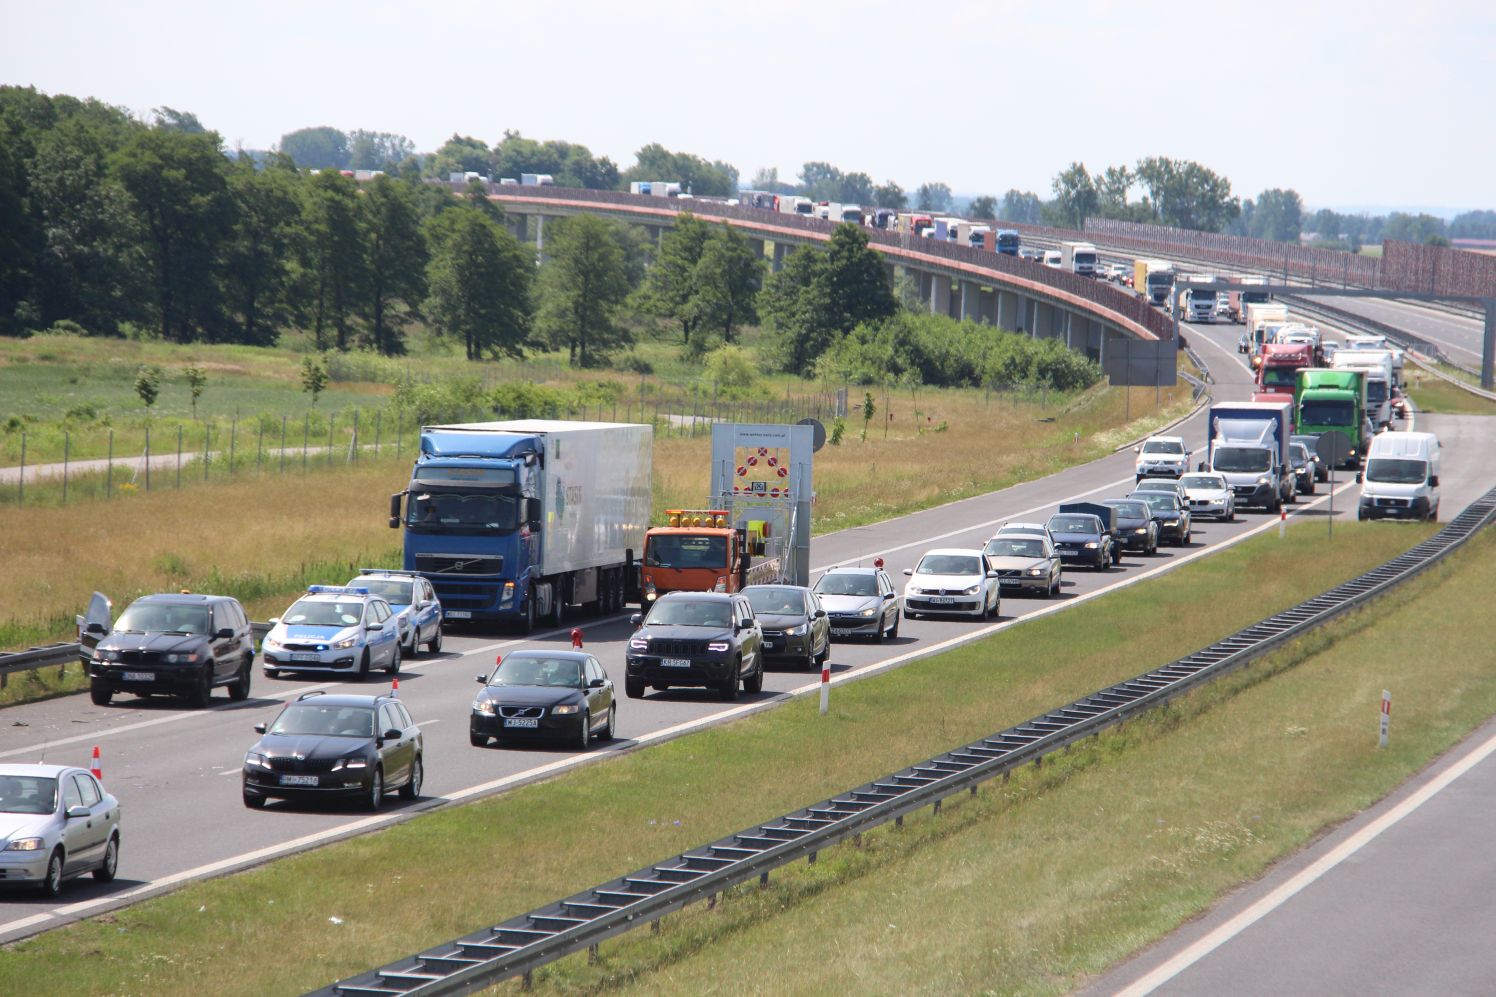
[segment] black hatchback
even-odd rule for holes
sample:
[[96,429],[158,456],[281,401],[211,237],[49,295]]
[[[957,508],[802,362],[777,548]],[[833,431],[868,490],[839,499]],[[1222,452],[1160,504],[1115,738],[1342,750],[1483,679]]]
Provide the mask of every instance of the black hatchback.
[[262,736],[246,754],[243,767],[243,800],[246,807],[261,809],[270,798],[301,800],[351,799],[377,811],[389,789],[398,788],[403,799],[418,799],[423,781],[424,738],[403,704],[391,696],[331,695],[313,691],[288,704],[271,724],[257,723],[254,728]]
[[252,628],[241,605],[233,597],[188,593],[146,595],[132,602],[108,630],[100,621],[88,624],[87,634],[98,639],[88,663],[91,700],[97,705],[108,705],[115,693],[185,696],[193,706],[208,707],[214,686],[226,686],[232,700],[245,700],[249,694],[255,649]]

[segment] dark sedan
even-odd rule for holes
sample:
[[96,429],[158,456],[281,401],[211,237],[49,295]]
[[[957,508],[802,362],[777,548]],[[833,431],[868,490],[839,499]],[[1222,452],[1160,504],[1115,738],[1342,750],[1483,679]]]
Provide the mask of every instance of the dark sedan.
[[403,799],[418,799],[423,781],[424,742],[422,733],[399,700],[389,696],[341,695],[308,692],[286,706],[272,724],[257,723],[254,729],[262,735],[245,756],[243,772],[243,800],[246,807],[262,808],[268,799],[320,800],[331,798],[351,798],[371,810],[378,810],[388,790],[397,786]]
[[1073,513],[1060,513],[1050,518],[1046,526],[1063,563],[1086,564],[1097,570],[1105,570],[1113,561],[1113,539],[1099,517],[1091,514]]
[[741,593],[748,598],[763,634],[763,647],[766,660],[787,660],[806,670],[813,670],[829,658],[830,630],[829,619],[817,596],[807,587],[788,585],[749,585]]
[[1151,555],[1157,552],[1159,541],[1159,525],[1153,517],[1150,506],[1145,501],[1128,499],[1104,500],[1102,503],[1115,509],[1118,534],[1124,549],[1140,551],[1146,555]]
[[1152,517],[1158,525],[1160,541],[1167,541],[1176,546],[1188,545],[1192,532],[1192,521],[1190,511],[1176,494],[1163,491],[1134,491],[1125,498],[1146,502],[1151,509]]
[[1313,495],[1316,490],[1316,478],[1317,458],[1307,445],[1299,442],[1290,442],[1289,454],[1298,494]]
[[1307,448],[1314,465],[1314,478],[1316,482],[1327,482],[1329,478],[1329,469],[1328,462],[1319,458],[1317,450],[1319,435],[1300,434],[1290,435],[1290,443],[1301,443]]
[[520,650],[502,658],[490,676],[477,675],[478,682],[484,686],[472,702],[470,718],[470,743],[477,747],[486,746],[491,738],[500,741],[523,738],[551,738],[564,740],[585,751],[594,736],[612,740],[616,726],[616,704],[613,685],[596,659],[583,651]]

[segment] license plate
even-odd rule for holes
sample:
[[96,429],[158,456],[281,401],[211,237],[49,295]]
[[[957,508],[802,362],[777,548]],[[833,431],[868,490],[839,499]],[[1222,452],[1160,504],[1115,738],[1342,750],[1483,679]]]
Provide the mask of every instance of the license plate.
[[446,619],[471,619],[473,614],[469,611],[447,610],[444,614]]
[[765,639],[764,646],[765,650],[774,650],[777,645],[775,641]]
[[291,654],[291,660],[294,662],[320,662],[320,656],[315,653],[300,652]]
[[934,604],[939,605],[947,605],[952,604],[954,600],[950,597],[940,597],[931,597],[929,601]]
[[511,718],[503,720],[503,726],[507,728],[538,728],[538,718]]
[[280,785],[285,786],[316,786],[319,782],[319,777],[315,775],[282,775],[280,778]]
[[848,636],[852,634],[853,630],[849,628],[831,628],[830,631],[831,635],[836,636]]
[[660,663],[661,667],[672,668],[689,668],[692,662],[688,659],[674,658],[662,658]]
[[132,672],[128,671],[123,673],[123,679],[127,681],[152,681],[155,677],[154,673],[142,672]]

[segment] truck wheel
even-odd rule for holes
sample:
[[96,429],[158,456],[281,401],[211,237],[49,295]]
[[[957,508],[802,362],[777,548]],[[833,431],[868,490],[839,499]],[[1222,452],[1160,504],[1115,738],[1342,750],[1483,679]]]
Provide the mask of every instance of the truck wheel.
[[560,585],[554,585],[552,609],[547,622],[551,625],[558,628],[564,626],[566,618],[566,607],[565,596]]
[[643,697],[645,692],[643,680],[631,677],[625,677],[625,692],[627,697],[633,699],[638,699]]
[[533,585],[526,590],[525,607],[521,617],[519,627],[520,633],[528,635],[534,632],[536,620],[535,605],[535,594]]

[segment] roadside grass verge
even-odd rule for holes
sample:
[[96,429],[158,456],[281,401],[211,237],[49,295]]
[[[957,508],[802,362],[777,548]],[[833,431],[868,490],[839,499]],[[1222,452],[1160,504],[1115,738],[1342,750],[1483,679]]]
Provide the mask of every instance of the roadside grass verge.
[[[356,464],[327,463],[314,454],[305,473],[293,456],[283,474],[277,466],[247,467],[235,476],[202,478],[201,464],[189,465],[178,491],[174,471],[156,472],[154,489],[116,479],[110,501],[44,502],[0,506],[0,560],[11,569],[0,577],[0,649],[74,637],[73,621],[95,589],[109,595],[120,609],[138,594],[182,588],[235,595],[258,620],[276,614],[309,582],[341,583],[359,566],[398,566],[400,535],[386,526],[389,495],[405,488],[413,448],[402,452],[365,453]],[[1139,435],[1189,409],[1188,390],[1162,393],[1158,410],[1151,389],[1128,403],[1118,390],[1098,388],[1080,395],[1019,400],[971,391],[927,391],[894,403],[886,437],[878,425],[862,443],[851,426],[841,446],[825,446],[815,457],[814,533],[863,524],[998,488],[1103,455],[1119,436]],[[656,437],[653,468],[655,512],[674,505],[695,505],[708,499],[710,434]],[[103,475],[87,475],[72,484],[86,497],[104,490]],[[28,487],[28,497],[43,487],[60,493],[60,482]]]
[[1464,390],[1420,369],[1410,369],[1406,372],[1408,392],[1420,412],[1433,413],[1487,415],[1496,414],[1496,403]]
[[[193,884],[167,896],[9,946],[0,962],[0,992],[17,992],[44,978],[53,989],[120,994],[297,993],[469,931],[819,799],[1014,723],[1181,655],[1386,560],[1433,531],[1425,525],[1346,524],[1331,544],[1313,527],[1295,526],[1285,543],[1273,531],[1109,596],[834,691],[830,716],[818,717],[814,696],[513,791],[221,879]],[[644,987],[674,988],[670,971],[686,972],[689,949],[659,950],[703,931],[701,944],[739,945],[729,918],[738,919],[747,891],[735,891],[719,914],[694,909],[669,918],[660,938],[629,936],[607,944],[599,967],[574,957],[536,976],[541,986],[604,990],[636,976]],[[976,901],[1014,919],[1009,931],[972,938],[982,948],[1043,954],[1029,932],[1057,915],[1068,938],[1083,928],[1049,900],[1068,879],[1039,857],[1023,853],[1016,869],[967,878],[968,887],[983,895],[998,887],[1022,893],[1022,902]],[[967,989],[951,972],[989,974],[982,964],[931,965],[882,926],[886,906],[918,896],[914,884],[903,884],[904,898],[877,898],[861,908],[881,925],[868,944],[887,938],[907,986],[872,976],[823,977],[806,965],[807,989],[908,990]],[[1108,826],[1101,813],[1083,807],[1085,818],[1069,825],[1044,818],[1022,838],[1002,827],[978,829],[982,848],[1018,849],[1072,839],[1099,871],[1112,869],[1084,831]],[[1102,900],[1134,923],[1136,903],[1148,914],[1121,952],[1158,929],[1146,878]],[[776,956],[734,964],[708,988],[692,982],[678,989],[763,989],[765,966],[803,966]],[[775,876],[780,885],[832,874],[834,883],[857,878],[838,872],[863,854],[843,845],[810,870]],[[960,942],[938,912],[915,929],[943,950]],[[805,901],[776,885],[758,920]],[[1214,866],[1215,853],[1185,837],[1175,843],[1197,853],[1185,876]],[[806,928],[800,943],[822,964],[846,966]],[[1317,700],[1300,696],[1295,722],[1318,735]],[[1188,708],[1182,706],[1124,732],[1175,728]],[[1188,799],[1197,787],[1162,772],[1157,782]],[[888,849],[902,839],[892,831],[868,836],[869,849]],[[1025,798],[1048,798],[1020,777],[1008,790]],[[1145,790],[1134,787],[1118,810],[1136,810]],[[1295,783],[1304,773],[1288,765],[1268,774]],[[1184,811],[1167,827],[1194,828],[1199,819]],[[825,922],[828,930],[855,918],[849,907]],[[780,974],[769,987],[793,990],[799,978]],[[1010,808],[1003,821],[1029,820],[1025,808]],[[1121,753],[1120,738],[1102,738],[1107,753]],[[1025,890],[997,882],[1022,872]],[[1193,897],[1195,907],[1219,891],[1206,888]],[[1046,764],[1041,781],[1068,771]],[[998,795],[996,785],[977,799],[984,806]],[[441,773],[429,774],[428,787],[440,791]],[[1367,733],[1376,707],[1366,700]],[[1172,841],[1152,825],[1153,841]],[[276,820],[274,811],[244,818]],[[906,836],[926,822],[906,822]],[[966,808],[946,812],[964,822]],[[1182,917],[1188,902],[1167,912]]]

